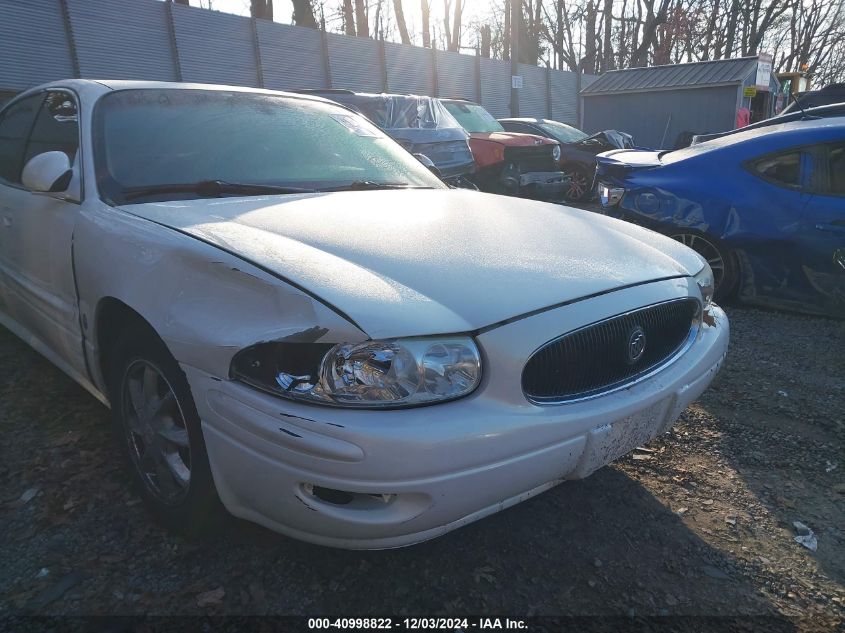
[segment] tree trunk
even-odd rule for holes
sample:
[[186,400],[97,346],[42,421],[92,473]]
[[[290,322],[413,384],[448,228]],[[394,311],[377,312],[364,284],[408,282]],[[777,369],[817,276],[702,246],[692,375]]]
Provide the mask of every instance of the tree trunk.
[[251,0],[250,5],[250,9],[251,17],[256,18],[261,18],[273,21],[273,7],[272,0]]
[[354,0],[356,16],[356,29],[358,37],[370,37],[369,30],[368,20],[366,12],[366,5],[365,0]]
[[344,31],[346,35],[355,36],[356,34],[354,11],[352,3],[352,0],[343,0],[343,9]]
[[485,24],[481,26],[480,33],[480,53],[482,57],[490,58],[491,54],[491,28],[489,24]]
[[430,27],[430,7],[429,0],[421,0],[422,26],[422,36],[423,46],[427,48],[431,48]]
[[397,25],[402,43],[405,44],[411,44],[411,42],[406,23],[402,4],[402,0],[393,0],[394,11]]
[[318,28],[310,1],[311,0],[291,0],[294,8],[293,15],[293,20],[296,25],[311,28]]
[[510,4],[511,0],[505,0],[504,5],[504,22],[502,38],[503,42],[502,54],[502,58],[505,62],[510,60],[511,38],[511,8]]
[[450,21],[451,4],[450,0],[444,0],[444,8],[443,23],[444,27],[445,49],[448,50],[452,50],[452,35]]
[[597,8],[593,0],[589,0],[586,7],[585,28],[585,52],[583,62],[582,71],[587,74],[595,74],[596,70],[596,30]]
[[452,29],[452,45],[450,50],[457,52],[460,52],[461,29],[462,17],[462,0],[455,0],[455,4],[454,11]]
[[614,69],[614,55],[612,45],[612,23],[613,17],[612,12],[613,4],[613,0],[604,0],[603,16],[604,22],[603,45],[603,56],[602,71],[606,72]]

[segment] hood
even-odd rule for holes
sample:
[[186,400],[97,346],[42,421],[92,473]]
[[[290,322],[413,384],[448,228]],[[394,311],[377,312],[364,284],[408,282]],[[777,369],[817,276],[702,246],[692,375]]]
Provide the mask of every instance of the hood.
[[527,147],[557,144],[554,140],[531,134],[507,132],[495,132],[491,133],[471,133],[469,137],[473,140],[478,140],[494,142],[511,147]]
[[207,199],[126,205],[121,209],[207,241],[259,265],[296,284],[344,312],[373,338],[468,332],[532,311],[600,292],[655,279],[696,273],[703,266],[700,257],[679,243],[642,228],[590,212],[533,201],[460,190],[379,190],[242,198]]

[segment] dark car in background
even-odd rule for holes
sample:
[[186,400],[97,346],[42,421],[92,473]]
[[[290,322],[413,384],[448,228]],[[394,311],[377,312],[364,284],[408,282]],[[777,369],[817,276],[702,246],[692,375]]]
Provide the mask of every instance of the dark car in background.
[[714,273],[717,297],[725,299],[734,295],[746,302],[804,312],[845,317],[845,117],[790,122],[747,130],[672,152],[618,150],[599,155],[596,176],[604,213],[652,228],[686,244],[707,259]]
[[813,90],[805,92],[799,94],[796,99],[785,108],[781,114],[787,114],[798,111],[821,106],[845,103],[845,83],[834,83],[826,86],[818,90]]
[[476,173],[471,177],[480,190],[487,192],[548,200],[561,199],[569,184],[569,178],[560,170],[559,163],[561,152],[559,143],[542,135],[507,132],[497,120],[481,105],[464,99],[439,99],[470,136],[469,142],[476,164]]
[[469,185],[468,177],[475,171],[475,162],[468,142],[469,136],[438,100],[427,96],[356,92],[344,89],[315,89],[297,91],[317,95],[332,100],[365,116],[411,153],[424,155],[435,165],[441,178],[449,184],[457,186]]
[[634,148],[634,142],[630,135],[610,129],[591,136],[574,127],[554,120],[535,118],[507,118],[498,120],[506,131],[538,135],[557,141],[561,147],[560,168],[570,176],[570,183],[566,190],[566,199],[573,201],[582,201],[590,198],[594,190],[593,185],[597,154],[614,149]]

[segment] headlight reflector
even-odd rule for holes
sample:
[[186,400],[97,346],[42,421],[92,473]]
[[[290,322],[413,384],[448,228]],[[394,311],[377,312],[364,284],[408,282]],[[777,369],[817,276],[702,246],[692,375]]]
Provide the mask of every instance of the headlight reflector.
[[325,344],[311,344],[313,353],[302,353],[301,343],[263,343],[241,351],[232,361],[231,376],[249,384],[287,398],[337,406],[371,408],[404,407],[454,399],[468,395],[478,386],[481,376],[481,362],[478,348],[469,336],[402,339],[335,344],[329,350]]
[[714,276],[711,268],[709,264],[705,262],[703,268],[694,277],[700,289],[702,295],[703,305],[705,309],[711,304],[715,290]]

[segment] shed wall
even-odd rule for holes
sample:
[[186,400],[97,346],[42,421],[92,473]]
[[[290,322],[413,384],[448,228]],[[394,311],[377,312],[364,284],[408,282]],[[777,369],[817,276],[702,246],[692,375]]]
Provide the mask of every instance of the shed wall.
[[739,86],[718,86],[701,88],[610,94],[600,94],[582,97],[584,132],[593,133],[608,129],[615,129],[632,134],[637,146],[665,149],[674,148],[679,135],[685,132],[700,133],[714,133],[730,130],[734,128]]

